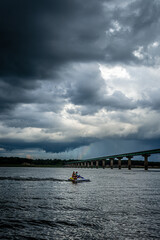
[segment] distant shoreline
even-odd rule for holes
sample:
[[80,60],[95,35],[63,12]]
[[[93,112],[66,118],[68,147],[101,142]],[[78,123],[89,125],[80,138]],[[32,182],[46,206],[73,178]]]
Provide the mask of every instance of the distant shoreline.
[[27,168],[34,167],[45,167],[56,168],[54,167],[58,168],[56,167],[60,168],[65,166],[51,165],[31,165],[27,166],[29,165],[25,165],[19,164],[20,165],[16,164],[0,164],[0,167],[29,167]]
[[[24,158],[14,157],[0,157],[0,167],[46,167],[53,168],[57,167],[59,168],[63,167],[67,167],[68,164],[72,162],[76,163],[78,160],[79,159],[75,160],[71,159],[70,160],[52,159],[36,159],[36,160]],[[140,160],[132,160],[131,164],[131,168],[144,168],[144,161]],[[160,168],[160,162],[150,162],[149,160],[148,165],[148,167],[152,169],[155,168]],[[126,160],[122,160],[122,168],[128,168],[128,161]],[[113,168],[118,168],[118,161],[116,160],[114,160]],[[110,161],[108,160],[106,160],[106,168],[110,168]],[[99,166],[99,168],[102,168],[102,164],[100,161]],[[94,164],[93,168],[97,167]]]
[[[14,164],[0,164],[0,168],[3,167],[1,168],[6,167],[16,167],[27,168],[25,167],[29,168],[33,167],[42,168],[69,168],[64,165],[58,166],[60,165],[30,165]],[[160,169],[160,166],[155,165],[153,166],[148,166],[149,169]],[[131,168],[144,168],[144,166],[142,165],[136,166],[138,165],[131,165]],[[121,167],[123,168],[121,169],[126,169],[129,167],[126,165]],[[116,165],[112,168],[117,169],[118,169],[118,166]],[[110,168],[111,167],[107,165],[106,168]],[[99,166],[100,169],[102,169],[102,166]],[[92,167],[95,169],[96,169],[96,166]],[[72,168],[74,167],[69,167]],[[89,169],[91,168],[90,166]],[[86,168],[87,170],[87,167]]]

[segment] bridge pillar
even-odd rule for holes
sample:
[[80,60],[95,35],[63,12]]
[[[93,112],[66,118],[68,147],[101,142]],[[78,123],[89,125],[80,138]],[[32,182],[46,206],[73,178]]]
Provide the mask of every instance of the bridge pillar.
[[84,163],[84,167],[86,167],[87,163],[85,161]]
[[123,157],[117,157],[118,159],[118,168],[121,169],[121,161]]
[[87,168],[89,168],[90,167],[90,163],[88,161],[87,163]]
[[114,158],[110,158],[110,166],[112,170],[113,168]]
[[93,168],[93,161],[91,161],[91,168]]
[[131,162],[132,156],[127,156],[128,160],[128,170],[131,170]]
[[81,169],[83,166],[83,162],[81,162]]
[[99,166],[99,162],[100,161],[96,160],[96,168],[100,167]]
[[147,170],[148,170],[148,158],[150,155],[149,154],[145,154],[141,156],[145,157],[144,158],[144,169]]
[[106,166],[106,162],[104,158],[102,161],[102,166],[104,170]]
[[80,163],[78,163],[78,169],[80,167]]

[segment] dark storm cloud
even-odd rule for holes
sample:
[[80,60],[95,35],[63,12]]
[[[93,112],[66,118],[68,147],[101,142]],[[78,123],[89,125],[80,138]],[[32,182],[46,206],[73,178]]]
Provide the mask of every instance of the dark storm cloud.
[[[56,79],[55,75],[60,67],[69,62],[80,61],[86,62],[91,61],[119,61],[123,62],[130,61],[139,61],[134,57],[132,53],[138,45],[147,44],[158,36],[159,22],[159,17],[158,10],[160,6],[157,1],[135,1],[122,8],[120,4],[115,5],[112,10],[108,7],[112,4],[112,1],[98,1],[94,0],[83,3],[81,0],[70,0],[66,1],[58,0],[37,0],[33,1],[29,0],[8,0],[4,1],[0,1],[0,13],[1,17],[0,26],[0,76],[10,83],[19,85],[26,89],[27,85],[23,82],[28,82],[32,86],[34,79],[45,79],[49,77]],[[120,30],[108,35],[106,33],[110,28],[114,27],[112,22],[117,21],[122,25]]]
[[[148,51],[147,49],[148,45],[154,41],[159,40],[160,38],[159,32],[160,18],[159,12],[160,8],[160,2],[156,0],[151,1],[147,0],[145,1],[142,0],[138,1],[130,1],[130,4],[126,4],[125,8],[121,8],[121,4],[116,6],[112,13],[112,21],[110,21],[110,29],[115,30],[112,32],[107,32],[106,59],[113,62],[137,63],[154,65],[155,64],[153,60],[150,62],[147,56],[142,59],[139,59],[132,54],[140,46],[144,46],[144,51]],[[116,26],[113,24],[115,23],[119,24]]]
[[[73,81],[71,85],[69,85],[68,89],[66,86],[66,93],[65,97],[68,98],[71,103],[79,107],[77,110],[80,114],[85,115],[89,114],[90,115],[91,115],[97,112],[101,109],[104,108],[108,110],[114,110],[119,109],[123,110],[128,109],[133,109],[137,107],[137,102],[132,100],[132,99],[127,98],[123,93],[119,91],[115,91],[112,95],[108,94],[107,89],[107,85],[100,75],[100,72],[97,70],[91,70],[91,71],[88,75],[87,73],[82,77],[81,81]],[[67,110],[70,112],[71,114],[71,110]],[[78,76],[79,72],[77,72]]]
[[[87,114],[92,114],[96,112],[100,109],[105,108],[108,110],[114,110],[119,109],[123,110],[128,109],[133,109],[137,107],[136,102],[135,102],[128,98],[122,93],[120,91],[116,91],[111,95],[101,95],[99,91],[99,93],[94,95],[94,93],[91,88],[87,91],[88,90],[83,91],[83,89],[79,89],[77,88],[75,92],[73,89],[74,93],[69,92],[70,98],[72,103],[76,105],[81,105],[82,107],[82,111],[83,113],[83,109],[86,110],[88,109],[88,112],[86,111]],[[85,96],[85,95],[87,95],[86,99]]]
[[45,140],[46,141],[27,142],[20,140],[15,139],[9,140],[11,139],[5,139],[3,140],[3,144],[0,144],[0,147],[5,149],[7,151],[11,151],[17,149],[41,149],[47,152],[57,153],[65,151],[69,151],[81,146],[86,146],[96,141],[98,139],[94,138],[78,138],[74,140],[76,141],[66,142],[53,142]]
[[[45,80],[49,78],[56,82],[59,78],[58,70],[63,66],[69,62],[78,61],[87,61],[101,59],[103,56],[101,47],[97,43],[102,36],[103,29],[106,24],[104,17],[103,9],[101,4],[95,0],[92,1],[92,4],[88,3],[83,4],[80,0],[73,1],[71,0],[66,1],[58,0],[37,0],[33,1],[29,0],[7,0],[5,1],[0,1],[0,14],[1,18],[0,25],[0,74],[1,90],[3,93],[3,97],[1,94],[1,111],[10,110],[14,108],[19,103],[35,102],[35,98],[30,96],[29,90],[32,89],[38,88],[37,79]],[[38,95],[36,101],[39,103],[40,99]],[[4,81],[6,85],[2,86]]]
[[155,110],[157,113],[160,112],[160,98],[159,91],[160,89],[158,88],[154,88],[152,89],[148,89],[146,90],[147,98],[143,97],[142,99],[137,101],[137,105],[143,108],[150,108],[151,110]]
[[24,85],[23,89],[22,86],[18,84],[10,85],[7,81],[1,80],[0,81],[0,112],[11,110],[19,103],[31,103],[35,101],[35,97],[28,92],[27,90],[31,88],[33,89],[37,88],[38,84],[36,84],[36,82],[31,83],[28,87],[28,84],[24,82],[23,83],[23,87]]
[[[159,22],[159,9],[160,5],[158,1],[135,1],[122,9],[120,4],[114,7],[111,12],[110,7],[111,1],[98,1],[94,0],[85,2],[85,4],[79,0],[70,0],[66,1],[58,0],[7,0],[5,1],[0,1],[0,13],[1,17],[0,28],[0,77],[13,77],[9,79],[15,82],[17,78],[24,78],[24,82],[35,79],[43,79],[47,77],[51,77],[58,67],[66,63],[76,61],[95,61],[99,60],[104,61],[106,55],[106,61],[131,61],[135,60],[132,51],[136,49],[137,45],[143,44],[147,44],[158,36]],[[122,28],[107,37],[105,32],[112,26],[114,21],[118,21]]]
[[[53,126],[55,126],[55,132],[60,130],[59,119],[56,119],[52,122],[43,116],[47,111],[58,114],[63,108],[66,103],[72,103],[77,109],[67,109],[68,113],[79,113],[82,115],[93,114],[104,108],[108,110],[131,110],[139,106],[148,106],[158,109],[159,99],[150,94],[148,100],[144,99],[137,102],[127,97],[121,92],[115,90],[112,94],[108,95],[104,81],[98,73],[88,68],[87,71],[77,73],[71,66],[77,63],[82,63],[87,64],[97,62],[111,65],[117,63],[126,64],[155,65],[154,57],[159,56],[158,51],[152,52],[149,57],[148,45],[160,39],[159,31],[160,19],[159,11],[160,7],[160,2],[155,0],[119,1],[91,0],[85,2],[78,0],[0,0],[0,109],[2,125],[6,127],[5,131],[13,131],[7,127],[21,128],[30,127],[39,128],[43,128],[51,133],[54,132]],[[52,143],[47,140],[27,143],[19,141],[15,137],[14,141],[0,139],[4,144],[6,149],[31,148],[41,148],[47,151],[56,152],[60,152],[66,149],[71,149],[88,144],[96,140],[85,137],[82,139],[75,137],[73,142]],[[142,58],[138,58],[132,53],[143,45]],[[71,79],[64,74],[68,66]],[[20,106],[23,104],[29,105],[31,109]],[[88,70],[92,74],[87,74]]]
[[101,53],[99,46],[94,44],[100,37],[102,29],[104,29],[104,23],[102,6],[98,1],[93,0],[91,5],[89,2],[84,4],[79,0],[74,1],[70,0],[66,1],[58,0],[37,0],[33,1],[29,0],[7,0],[5,1],[0,1],[0,13],[1,17],[0,30],[1,39],[0,37],[0,76],[22,77],[28,79],[48,77],[58,66],[69,61],[80,60],[85,60],[101,58],[102,51]]

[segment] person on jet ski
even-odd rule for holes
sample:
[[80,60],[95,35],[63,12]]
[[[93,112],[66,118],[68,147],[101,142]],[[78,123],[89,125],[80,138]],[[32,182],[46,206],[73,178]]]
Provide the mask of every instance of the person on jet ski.
[[77,175],[76,175],[75,171],[73,171],[72,176],[72,177],[75,181],[77,179]]

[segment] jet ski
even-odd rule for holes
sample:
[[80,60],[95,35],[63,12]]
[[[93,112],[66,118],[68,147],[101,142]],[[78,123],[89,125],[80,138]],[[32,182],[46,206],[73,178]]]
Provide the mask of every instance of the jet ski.
[[86,179],[83,177],[81,177],[80,175],[76,178],[78,179],[75,179],[71,177],[67,180],[70,181],[74,182],[72,183],[86,182],[90,182],[90,179]]

